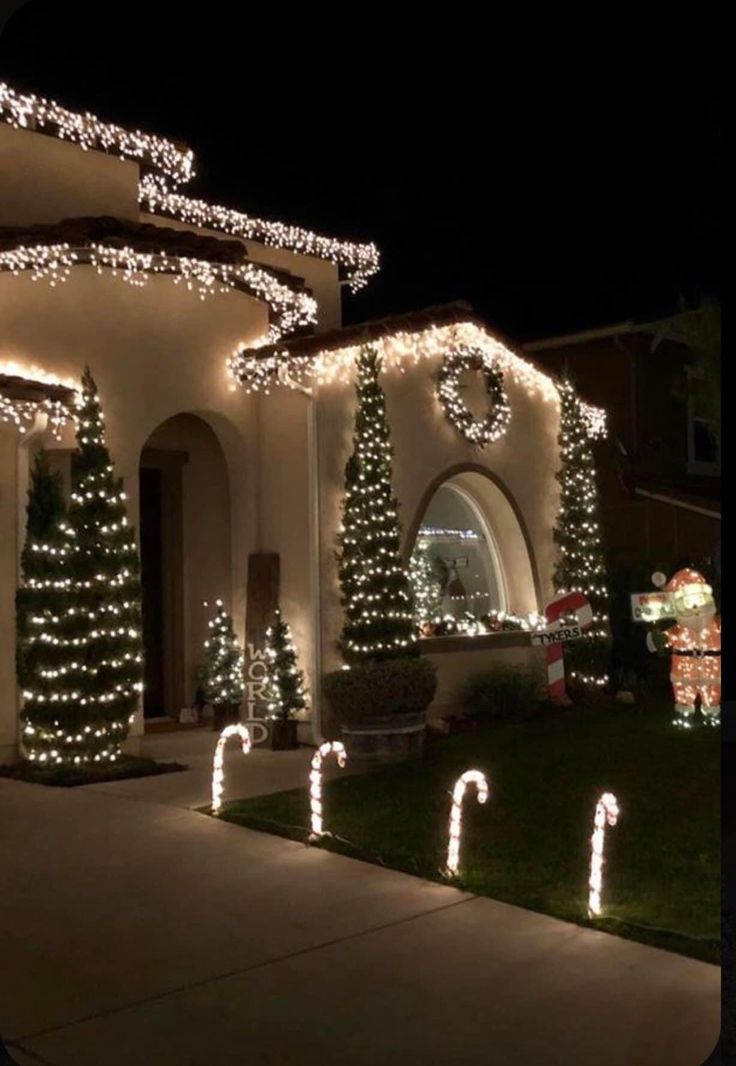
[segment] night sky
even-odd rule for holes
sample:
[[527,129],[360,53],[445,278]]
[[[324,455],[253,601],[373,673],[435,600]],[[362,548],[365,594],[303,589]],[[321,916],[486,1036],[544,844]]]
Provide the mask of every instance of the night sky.
[[683,58],[668,47],[604,58],[596,40],[570,58],[551,47],[544,63],[525,42],[460,18],[409,29],[366,23],[365,9],[345,6],[341,18],[321,23],[313,4],[300,25],[284,5],[240,25],[230,4],[203,4],[175,28],[159,11],[184,12],[181,5],[48,3],[32,0],[16,10],[0,34],[0,76],[18,89],[51,97],[70,108],[186,142],[194,149],[198,174],[184,192],[272,219],[294,222],[330,235],[377,242],[382,254],[382,271],[361,294],[343,300],[346,323],[466,298],[490,323],[518,341],[671,311],[680,292],[692,301],[700,291],[720,295],[716,233],[720,211],[723,148],[715,77],[683,61],[700,47],[693,29]]

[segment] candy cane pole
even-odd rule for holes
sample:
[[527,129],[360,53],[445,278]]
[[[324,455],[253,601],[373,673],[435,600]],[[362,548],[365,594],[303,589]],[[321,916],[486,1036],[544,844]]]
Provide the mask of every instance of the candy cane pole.
[[319,839],[323,834],[322,776],[322,762],[331,753],[335,754],[339,766],[344,768],[346,761],[346,754],[344,746],[341,742],[334,742],[324,742],[316,751],[311,761],[310,784],[311,830],[309,840]]
[[446,872],[447,876],[456,876],[459,866],[459,852],[461,833],[461,814],[463,798],[468,784],[472,783],[476,784],[478,802],[482,804],[486,803],[489,791],[487,780],[482,772],[475,770],[468,770],[462,774],[455,784],[452,796],[452,803],[449,827],[449,840]]
[[591,840],[592,847],[589,886],[588,913],[589,917],[594,917],[600,915],[601,909],[602,870],[604,862],[603,856],[606,820],[611,827],[616,825],[620,812],[616,797],[611,793],[603,793],[597,803],[594,818],[594,830]]
[[[582,627],[589,625],[593,618],[592,609],[586,597],[581,592],[569,592],[556,597],[546,606],[545,617],[550,625],[564,615],[574,612],[578,624]],[[569,701],[566,693],[563,648],[561,644],[547,644],[546,651],[548,687],[550,700],[561,702]]]
[[218,814],[221,806],[221,801],[224,788],[224,768],[223,770],[225,744],[229,738],[236,735],[240,737],[243,754],[247,755],[251,749],[251,741],[247,728],[241,724],[232,724],[224,728],[218,739],[213,760],[212,793],[212,800],[211,809],[213,814]]

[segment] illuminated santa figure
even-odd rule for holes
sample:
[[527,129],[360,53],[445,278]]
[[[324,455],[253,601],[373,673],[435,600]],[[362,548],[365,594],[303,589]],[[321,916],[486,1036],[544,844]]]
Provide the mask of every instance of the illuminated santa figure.
[[721,682],[720,658],[721,654],[721,620],[717,615],[711,587],[700,573],[690,567],[677,571],[666,585],[663,575],[653,574],[653,581],[671,595],[676,624],[665,631],[649,632],[646,645],[653,651],[665,647],[671,650],[672,656],[670,676],[675,700],[675,724],[688,728],[692,726],[698,698],[704,722],[716,727],[720,722]]

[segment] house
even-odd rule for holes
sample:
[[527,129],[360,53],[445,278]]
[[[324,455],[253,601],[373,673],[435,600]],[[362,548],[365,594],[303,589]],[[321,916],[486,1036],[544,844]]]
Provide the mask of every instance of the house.
[[612,557],[625,562],[649,561],[661,568],[689,564],[706,568],[716,580],[720,573],[721,506],[720,445],[716,427],[697,387],[704,372],[685,339],[705,312],[700,309],[623,322],[571,335],[542,338],[523,345],[536,362],[555,375],[569,374],[582,393],[592,402],[605,408],[608,415],[608,459],[599,469],[602,517],[606,543]]
[[[119,127],[0,85],[0,555],[0,761],[15,754],[18,744],[18,703],[14,667],[14,605],[31,457],[43,445],[69,485],[74,434],[73,405],[83,366],[89,364],[99,388],[111,456],[126,486],[130,519],[137,532],[142,562],[145,690],[127,745],[134,751],[144,731],[163,721],[175,722],[192,700],[209,616],[202,602],[222,598],[246,647],[247,696],[243,710],[257,741],[264,738],[262,688],[264,630],[277,603],[290,623],[311,694],[311,708],[300,731],[304,740],[321,739],[325,726],[319,677],[340,663],[336,643],[342,618],[335,555],[345,463],[351,448],[355,402],[352,368],[364,343],[379,349],[394,451],[393,476],[404,532],[404,559],[410,561],[418,536],[434,545],[436,560],[450,572],[454,592],[480,615],[534,617],[551,597],[555,550],[552,534],[559,508],[558,454],[559,395],[554,379],[459,304],[342,329],[342,294],[368,284],[380,265],[376,246],[327,237],[186,196],[195,165],[190,149],[160,137]],[[528,625],[496,632],[480,623],[424,637],[424,650],[438,664],[440,683],[434,714],[449,708],[464,675],[496,658],[519,663],[537,662],[543,651],[531,645]],[[504,415],[487,444],[465,433],[438,390],[438,373],[458,356],[456,403],[475,426]],[[493,365],[508,403],[490,412],[482,368]]]

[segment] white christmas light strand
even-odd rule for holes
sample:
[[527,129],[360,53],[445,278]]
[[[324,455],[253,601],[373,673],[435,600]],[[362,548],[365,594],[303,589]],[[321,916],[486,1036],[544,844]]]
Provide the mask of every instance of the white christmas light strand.
[[488,798],[489,790],[487,779],[483,773],[477,770],[469,770],[464,772],[456,782],[452,795],[452,804],[449,825],[449,839],[446,872],[447,876],[453,877],[457,875],[459,867],[459,853],[461,837],[462,815],[462,804],[467,786],[472,783],[476,785],[477,795],[477,801],[481,804],[485,804]]
[[366,285],[370,277],[378,272],[380,259],[377,247],[372,243],[355,243],[322,236],[297,226],[278,222],[272,222],[221,206],[194,199],[168,190],[165,184],[150,175],[142,177],[139,188],[140,204],[153,214],[163,214],[202,228],[215,229],[243,239],[249,239],[273,247],[287,249],[295,253],[325,259],[345,268],[351,291],[356,292]]
[[323,824],[322,781],[322,764],[327,755],[334,754],[340,767],[345,767],[347,757],[344,745],[338,741],[322,743],[311,760],[310,781],[310,801],[311,829],[310,840],[315,840],[324,835]]
[[607,437],[607,413],[604,409],[596,407],[580,399],[580,413],[590,439],[601,439]]
[[231,737],[238,736],[240,740],[243,754],[248,755],[251,749],[251,741],[249,733],[246,727],[239,723],[226,726],[221,733],[217,742],[213,762],[211,812],[215,815],[219,814],[224,788],[224,751],[227,740]]
[[71,379],[62,379],[35,365],[31,366],[14,361],[0,361],[0,376],[16,377],[32,384],[60,386],[71,390],[72,394],[69,404],[46,397],[30,400],[20,400],[5,396],[0,391],[0,421],[14,426],[21,434],[31,428],[38,413],[46,413],[52,434],[57,440],[61,438],[63,427],[73,419],[73,408],[81,406],[82,398],[79,382]]
[[[503,373],[488,352],[483,348],[457,345],[445,352],[438,376],[437,393],[447,418],[457,431],[471,443],[481,447],[500,439],[508,428],[511,416],[511,410],[503,383]],[[483,377],[490,408],[484,418],[476,419],[461,395],[461,376],[468,371],[479,371]]]
[[103,122],[89,112],[81,113],[72,112],[53,101],[34,95],[25,95],[17,92],[4,82],[0,82],[0,119],[13,127],[35,130],[54,134],[63,140],[71,141],[84,150],[97,149],[114,152],[122,157],[146,164],[159,171],[175,184],[187,182],[194,176],[193,154],[191,150],[177,147],[172,141],[136,130],[132,131],[110,123]]
[[592,847],[589,886],[588,913],[589,917],[599,916],[601,911],[602,872],[604,861],[604,854],[605,824],[616,826],[620,812],[616,797],[610,792],[602,794],[596,805],[594,820],[594,830],[591,840]]
[[16,276],[29,269],[33,281],[45,279],[54,287],[67,281],[74,266],[90,265],[101,274],[106,270],[131,285],[139,287],[146,285],[151,275],[160,274],[172,275],[174,284],[183,284],[202,299],[215,293],[225,293],[242,286],[269,305],[275,318],[270,334],[263,342],[273,341],[301,326],[315,324],[318,304],[307,292],[295,291],[275,278],[268,269],[249,263],[234,265],[212,263],[201,259],[157,253],[141,253],[129,247],[120,248],[96,244],[75,248],[65,243],[52,245],[23,246],[0,253],[0,270],[10,271]]

